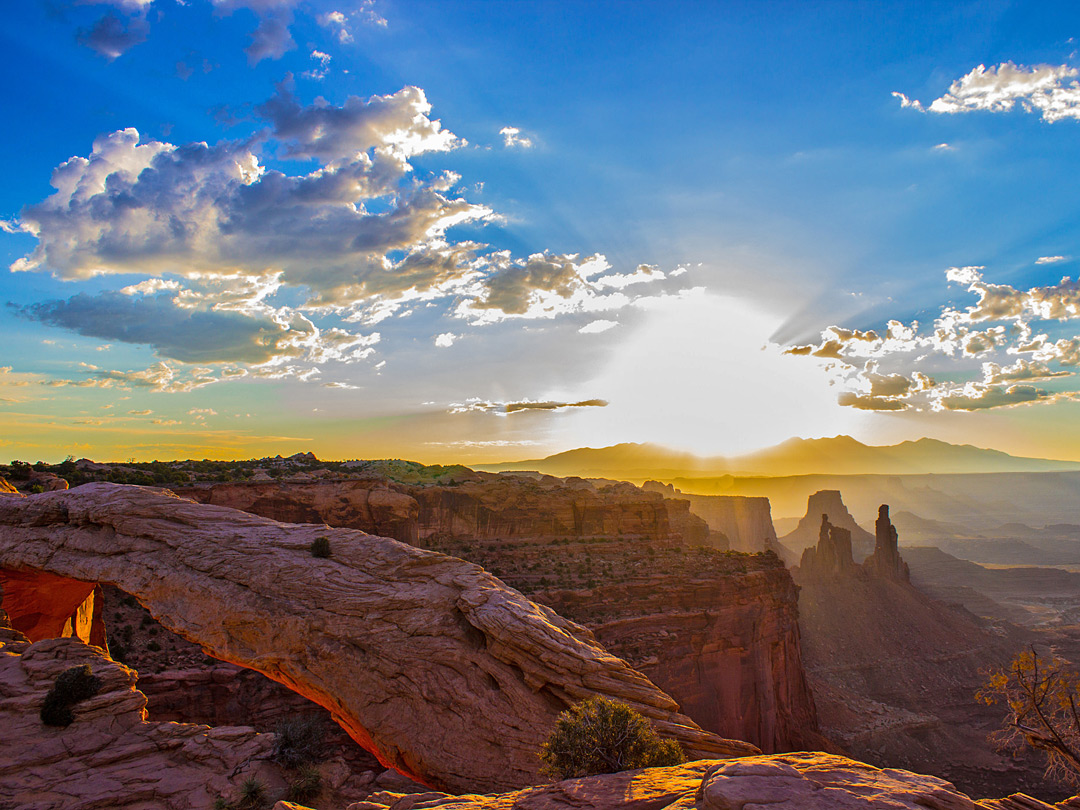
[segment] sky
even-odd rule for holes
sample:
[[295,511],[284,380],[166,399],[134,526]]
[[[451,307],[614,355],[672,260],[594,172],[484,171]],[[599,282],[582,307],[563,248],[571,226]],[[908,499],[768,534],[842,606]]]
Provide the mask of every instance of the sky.
[[646,441],[706,455],[745,453],[789,438],[847,434],[874,445],[928,437],[1026,455],[1080,460],[1080,80],[1080,8],[1068,3],[746,2],[407,2],[400,0],[29,0],[3,7],[0,149],[0,457],[23,460],[237,458],[310,452],[327,459],[397,457],[444,463],[535,458],[575,447]]

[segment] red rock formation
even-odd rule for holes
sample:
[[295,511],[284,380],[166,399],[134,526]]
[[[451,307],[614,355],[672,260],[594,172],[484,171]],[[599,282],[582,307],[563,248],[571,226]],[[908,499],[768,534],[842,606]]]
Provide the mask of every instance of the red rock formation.
[[592,590],[547,590],[533,594],[534,599],[589,627],[606,647],[628,661],[675,698],[685,712],[708,730],[753,742],[765,751],[783,751],[822,746],[813,699],[803,671],[796,589],[788,571],[773,554],[728,558],[730,565],[695,565],[696,571],[658,574],[634,583],[602,584]]
[[640,536],[659,541],[703,542],[708,536],[707,524],[691,515],[688,503],[667,500],[626,483],[598,486],[582,479],[536,478],[468,472],[463,481],[450,485],[403,484],[376,477],[306,483],[294,482],[226,483],[200,487],[176,487],[175,492],[200,502],[226,506],[284,522],[312,523],[319,522],[338,527],[354,528],[422,546],[432,537],[454,537],[475,539],[580,538],[608,535]]
[[[0,591],[5,609],[12,617],[12,627],[34,641],[50,638],[75,637],[103,649],[107,649],[105,625],[101,613],[103,601],[101,588],[92,583],[44,573],[0,569]],[[44,592],[48,598],[41,598]]]
[[[0,497],[0,568],[38,570],[88,582],[110,582],[137,597],[166,627],[200,644],[215,657],[259,670],[329,709],[339,724],[387,765],[427,782],[458,789],[532,783],[539,774],[537,751],[559,712],[577,700],[600,693],[627,703],[649,717],[660,733],[680,741],[692,755],[735,755],[757,749],[707,733],[679,712],[677,704],[640,674],[602,648],[586,630],[529,601],[475,565],[350,530],[280,524],[236,511],[193,503],[147,488],[97,483],[27,498]],[[330,536],[331,559],[314,560],[308,548],[321,533]]]
[[864,566],[874,575],[899,580],[906,582],[910,580],[910,574],[907,564],[902,560],[898,548],[898,535],[889,518],[889,505],[882,504],[879,508],[879,513],[876,523],[876,543],[874,553],[864,561]]
[[[224,484],[179,491],[272,516],[309,516],[312,507],[330,524],[364,526],[369,519],[364,494],[383,490],[414,499],[416,508],[399,514],[417,514],[415,528],[398,533],[414,543],[479,563],[516,588],[593,629],[605,645],[643,670],[707,730],[750,742],[768,751],[793,750],[820,740],[812,700],[801,666],[796,590],[775,556],[700,558],[673,545],[681,535],[699,543],[707,527],[689,512],[689,501],[662,497],[625,484],[599,488],[583,480],[467,473],[459,485],[403,485],[376,478],[320,484]],[[767,499],[705,498],[705,502],[728,504],[725,514],[739,516],[773,537]],[[346,494],[357,507],[350,513]]]
[[[798,556],[805,549],[818,543],[821,516],[826,515],[830,524],[848,530],[851,535],[853,557],[856,562],[860,562],[873,552],[875,540],[874,536],[858,525],[844,504],[838,490],[823,490],[813,494],[808,498],[807,512],[792,532],[778,540],[783,546]],[[788,560],[789,564],[794,564],[794,560]]]
[[731,550],[753,553],[769,550],[778,551],[777,538],[773,524],[769,499],[764,497],[686,494],[670,484],[666,485],[650,480],[643,485],[643,489],[664,494],[668,499],[686,500],[692,513],[704,519],[711,530],[725,538],[725,547]]
[[802,556],[799,569],[806,577],[833,577],[850,575],[855,569],[852,553],[851,531],[829,524],[828,514],[823,514],[821,527],[817,546],[805,549]]

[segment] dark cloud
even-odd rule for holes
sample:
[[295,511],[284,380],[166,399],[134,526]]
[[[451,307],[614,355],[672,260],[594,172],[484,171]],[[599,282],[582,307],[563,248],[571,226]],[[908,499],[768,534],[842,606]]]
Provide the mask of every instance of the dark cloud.
[[601,399],[590,399],[576,402],[568,402],[552,401],[534,402],[530,401],[506,403],[504,409],[506,413],[535,410],[550,411],[566,408],[589,407],[605,407],[610,403]]
[[838,404],[862,410],[875,411],[900,411],[908,408],[908,404],[901,399],[896,399],[871,395],[862,395],[851,392],[843,392],[838,397]]
[[77,39],[80,44],[90,48],[111,61],[117,58],[130,48],[144,41],[149,33],[149,25],[144,16],[122,17],[113,10],[106,12],[92,27],[79,29]]
[[956,411],[971,411],[1027,404],[1043,401],[1053,401],[1059,397],[1045,390],[1029,385],[991,386],[974,384],[968,386],[961,392],[946,395],[936,399],[936,406],[940,409]]
[[574,402],[558,401],[536,401],[526,400],[506,402],[497,402],[473,398],[464,403],[451,405],[450,413],[483,412],[506,414],[534,411],[555,411],[568,408],[587,407],[605,407],[610,403],[601,399],[591,399]]
[[89,337],[152,346],[160,355],[187,363],[238,362],[257,364],[269,361],[282,354],[286,340],[296,337],[294,329],[280,325],[269,319],[259,319],[235,312],[177,307],[174,294],[162,293],[150,296],[129,295],[117,292],[104,292],[96,295],[79,294],[69,299],[43,302],[16,309],[20,315],[48,325],[64,328]]
[[279,59],[288,51],[295,48],[296,44],[292,37],[288,26],[292,21],[292,14],[278,14],[261,17],[257,26],[251,35],[251,43],[245,50],[250,65],[254,66],[264,59]]

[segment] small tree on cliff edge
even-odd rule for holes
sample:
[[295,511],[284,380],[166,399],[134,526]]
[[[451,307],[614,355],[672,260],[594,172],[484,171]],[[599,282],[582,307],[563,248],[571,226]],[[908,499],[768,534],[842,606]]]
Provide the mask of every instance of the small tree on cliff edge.
[[559,779],[565,779],[649,767],[675,765],[684,761],[683,752],[676,741],[659,738],[647,719],[625,704],[596,695],[560,714],[550,737],[540,750],[545,772]]
[[995,735],[1004,745],[1015,747],[1024,743],[1043,752],[1047,759],[1047,775],[1057,777],[1075,786],[1080,785],[1080,673],[1067,662],[1056,656],[1042,659],[1033,648],[1016,655],[1007,671],[995,672],[975,697],[989,705],[1003,703],[1009,708],[1002,731]]

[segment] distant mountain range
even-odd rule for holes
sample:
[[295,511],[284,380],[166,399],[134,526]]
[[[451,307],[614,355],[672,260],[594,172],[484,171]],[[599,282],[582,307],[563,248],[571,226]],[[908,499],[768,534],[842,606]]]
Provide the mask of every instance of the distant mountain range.
[[1019,457],[995,450],[952,444],[928,438],[887,446],[868,446],[849,436],[842,435],[833,438],[811,439],[793,438],[774,447],[739,457],[700,457],[651,444],[626,443],[602,448],[579,448],[543,458],[486,465],[471,465],[477,469],[489,471],[529,470],[559,476],[603,477],[642,480],[652,478],[745,476],[848,475],[884,474],[888,475],[1067,471],[1080,470],[1080,462]]

